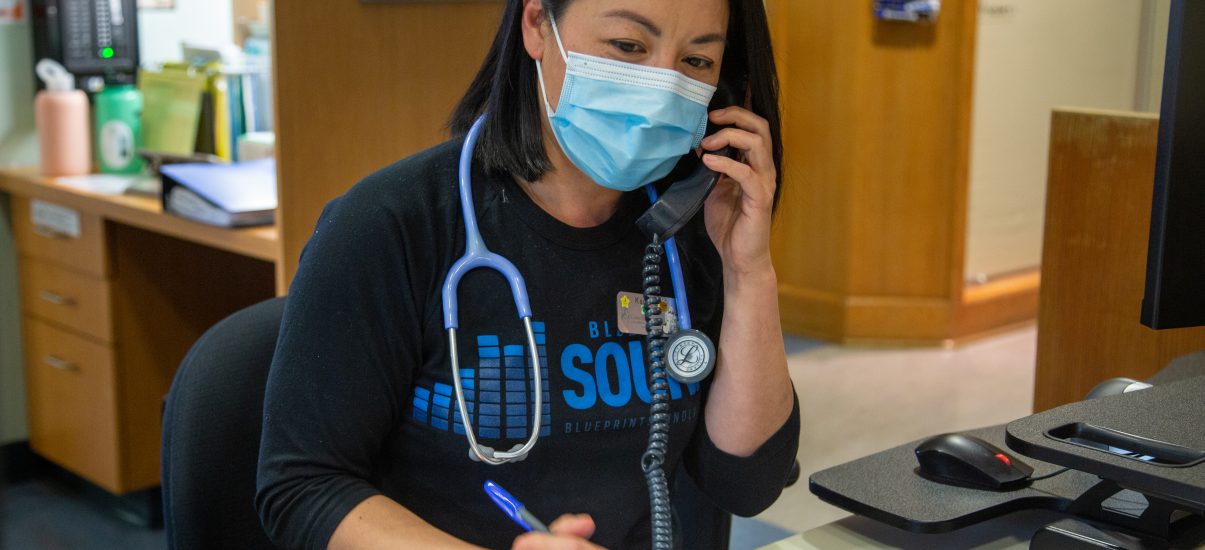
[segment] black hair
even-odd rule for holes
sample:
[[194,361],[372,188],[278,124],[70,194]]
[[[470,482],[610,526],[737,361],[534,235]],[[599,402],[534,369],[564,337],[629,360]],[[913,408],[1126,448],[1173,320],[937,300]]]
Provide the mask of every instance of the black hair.
[[[536,181],[552,167],[544,147],[540,92],[535,64],[524,48],[522,32],[523,0],[508,0],[499,30],[481,67],[451,116],[449,124],[453,136],[463,136],[482,113],[489,112],[476,148],[476,156],[488,174],[512,174],[528,181]],[[776,207],[781,193],[782,167],[782,150],[779,108],[779,86],[763,0],[728,0],[730,11],[726,47],[722,63],[719,87],[734,90],[736,97],[745,97],[748,108],[768,121],[773,145],[772,154],[778,172],[774,203]],[[543,0],[544,9],[558,19],[573,0]],[[713,100],[712,109],[722,107]]]

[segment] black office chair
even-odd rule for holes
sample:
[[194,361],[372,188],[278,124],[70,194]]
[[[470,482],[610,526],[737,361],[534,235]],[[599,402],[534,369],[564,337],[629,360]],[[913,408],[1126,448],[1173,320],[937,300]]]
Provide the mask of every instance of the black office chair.
[[[208,330],[196,343],[181,364],[173,382],[165,407],[162,443],[162,484],[165,528],[170,549],[240,548],[244,550],[273,549],[263,530],[253,504],[264,392],[285,302],[284,298],[274,298],[237,312]],[[686,475],[679,475],[673,492],[685,548],[727,550],[732,517],[713,506]],[[799,466],[796,461],[790,483],[797,479]]]
[[193,346],[176,373],[164,410],[161,458],[164,522],[169,549],[235,548],[253,550],[274,548],[265,534],[253,504],[262,416],[263,396],[285,302],[284,298],[274,298],[240,310],[209,329]]

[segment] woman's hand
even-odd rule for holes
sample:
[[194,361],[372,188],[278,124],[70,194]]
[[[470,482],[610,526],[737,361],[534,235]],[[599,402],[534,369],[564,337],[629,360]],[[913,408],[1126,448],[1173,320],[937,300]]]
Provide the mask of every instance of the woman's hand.
[[[724,175],[720,180],[705,204],[705,223],[707,231],[722,259],[726,277],[763,273],[772,269],[769,244],[773,202],[777,176],[772,154],[772,140],[767,120],[746,109],[734,106],[710,112],[709,118],[714,124],[729,126],[705,138],[700,144],[704,152],[702,160],[711,169]],[[706,152],[718,150],[728,145],[739,151],[741,161]]]
[[549,526],[550,533],[529,532],[516,538],[511,550],[595,550],[603,548],[587,541],[595,532],[595,523],[589,515],[583,514],[567,514],[561,516]]

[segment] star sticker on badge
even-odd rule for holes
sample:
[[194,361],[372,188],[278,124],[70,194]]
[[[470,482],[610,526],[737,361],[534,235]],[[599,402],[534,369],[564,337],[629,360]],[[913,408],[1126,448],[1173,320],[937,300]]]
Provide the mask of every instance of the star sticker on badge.
[[623,309],[627,309],[630,307],[631,301],[627,296],[622,296],[620,300],[621,307],[625,308]]

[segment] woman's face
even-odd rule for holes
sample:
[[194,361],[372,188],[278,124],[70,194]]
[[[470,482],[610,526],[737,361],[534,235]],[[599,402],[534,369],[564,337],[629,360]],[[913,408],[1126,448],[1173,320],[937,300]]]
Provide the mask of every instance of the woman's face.
[[[713,85],[718,84],[728,25],[728,0],[574,0],[556,21],[565,50],[638,64],[675,70],[693,79]],[[547,19],[544,15],[539,0],[526,0],[523,22],[525,48],[532,58],[541,61],[549,104],[556,110],[566,67]]]

